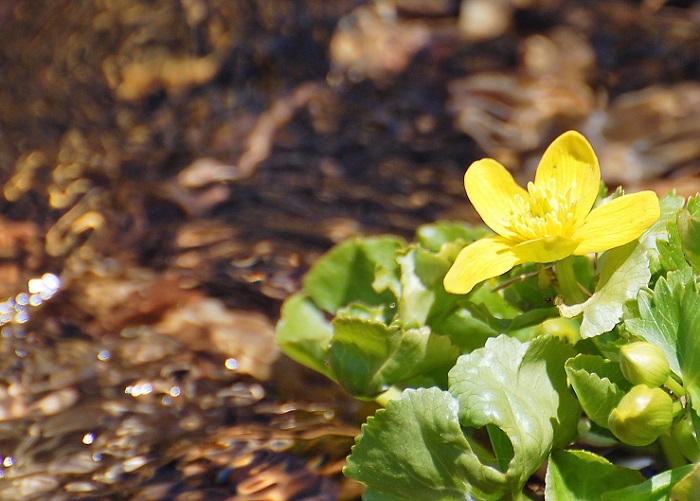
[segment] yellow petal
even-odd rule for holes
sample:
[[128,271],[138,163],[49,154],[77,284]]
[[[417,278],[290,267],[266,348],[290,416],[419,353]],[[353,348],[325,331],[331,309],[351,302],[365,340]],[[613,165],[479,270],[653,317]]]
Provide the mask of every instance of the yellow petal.
[[446,291],[455,294],[467,294],[478,284],[483,281],[504,274],[518,264],[522,263],[513,253],[509,244],[504,238],[497,236],[483,238],[474,242],[463,249],[446,275],[443,282]]
[[551,143],[544,153],[536,172],[534,184],[539,188],[546,188],[553,178],[558,195],[564,196],[569,192],[569,198],[572,202],[576,202],[574,211],[576,220],[580,222],[587,215],[597,198],[601,177],[599,162],[591,146],[583,135],[575,131],[568,131],[561,135]]
[[490,158],[486,158],[475,162],[467,169],[464,178],[466,192],[472,204],[486,225],[500,235],[508,237],[516,236],[514,232],[508,229],[508,225],[512,218],[513,199],[518,195],[527,200],[530,194],[517,184],[508,170],[498,162]]
[[582,255],[590,253],[599,252],[623,245],[637,238],[660,218],[660,209],[658,197],[653,191],[644,191],[638,193],[622,196],[592,210],[581,226],[574,231],[572,238],[582,241],[573,254]]
[[528,241],[518,244],[513,247],[513,252],[520,262],[532,262],[547,263],[557,261],[565,258],[571,255],[578,246],[577,241],[571,239],[563,236],[550,236],[542,238]]

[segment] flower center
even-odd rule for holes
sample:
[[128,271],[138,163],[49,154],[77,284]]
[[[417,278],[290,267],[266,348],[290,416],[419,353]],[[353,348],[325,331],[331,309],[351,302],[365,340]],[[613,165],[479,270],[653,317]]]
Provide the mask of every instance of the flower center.
[[561,236],[570,237],[576,227],[575,214],[576,201],[572,199],[572,187],[562,194],[562,190],[558,190],[555,179],[551,179],[545,186],[536,186],[530,181],[527,186],[529,197],[517,195],[513,201],[512,216],[509,227],[516,235],[515,240],[524,241],[554,236]]

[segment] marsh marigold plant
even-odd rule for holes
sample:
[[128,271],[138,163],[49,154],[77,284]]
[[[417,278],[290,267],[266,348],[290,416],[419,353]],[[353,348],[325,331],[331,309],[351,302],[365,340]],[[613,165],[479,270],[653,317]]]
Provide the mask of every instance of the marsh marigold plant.
[[466,294],[482,281],[502,275],[517,265],[528,262],[548,263],[558,261],[573,255],[585,255],[615,248],[636,239],[660,217],[659,199],[653,191],[647,191],[621,196],[593,209],[599,191],[601,176],[599,162],[590,144],[579,132],[569,131],[558,137],[546,150],[537,169],[534,182],[529,182],[526,190],[519,186],[505,167],[495,160],[487,158],[474,162],[465,173],[464,181],[467,196],[484,222],[496,235],[483,238],[472,243],[462,250],[444,280],[445,290],[455,294]]
[[[486,501],[540,499],[548,500],[695,499],[699,477],[700,351],[700,320],[700,194],[686,199],[671,192],[659,199],[652,191],[603,198],[599,163],[588,141],[573,130],[557,138],[543,155],[534,180],[522,189],[504,167],[490,158],[474,162],[465,174],[466,193],[492,233],[462,222],[439,221],[418,227],[413,242],[391,235],[356,236],[338,244],[312,265],[300,289],[284,301],[276,339],[287,356],[327,376],[351,395],[382,406],[363,424],[342,472],[365,486],[364,499],[451,499]],[[630,467],[639,457],[660,467],[652,478]],[[613,457],[631,459],[626,468],[608,460]],[[524,262],[553,263],[545,266],[518,266]],[[477,293],[461,296],[444,293],[466,294],[484,280]],[[590,256],[605,251],[595,264]]]

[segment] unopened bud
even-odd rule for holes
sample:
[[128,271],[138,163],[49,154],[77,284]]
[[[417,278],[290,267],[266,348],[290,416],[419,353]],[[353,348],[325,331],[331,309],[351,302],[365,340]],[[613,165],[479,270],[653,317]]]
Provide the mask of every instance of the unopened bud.
[[681,452],[689,461],[694,462],[700,461],[700,448],[698,445],[696,434],[694,427],[689,416],[685,416],[684,418],[675,424],[671,432],[671,436]]
[[627,444],[635,446],[643,446],[651,444],[662,434],[669,429],[673,421],[673,402],[670,396],[660,388],[651,388],[645,385],[637,385],[632,388],[621,400],[617,407],[613,409],[608,418],[608,427],[619,440]]
[[671,372],[669,364],[663,351],[656,345],[646,342],[635,342],[623,346],[620,351],[620,365],[623,374],[628,381],[635,385],[643,384],[653,388],[663,385],[669,377]]
[[538,335],[550,334],[568,342],[574,344],[580,340],[580,327],[579,323],[572,319],[557,317],[545,320],[544,322],[536,327],[535,332]]

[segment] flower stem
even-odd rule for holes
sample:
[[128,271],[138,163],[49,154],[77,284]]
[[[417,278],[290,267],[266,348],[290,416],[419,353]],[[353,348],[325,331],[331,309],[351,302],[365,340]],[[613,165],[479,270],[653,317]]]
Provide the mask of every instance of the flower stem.
[[557,262],[555,266],[559,294],[564,298],[565,303],[570,305],[584,302],[587,298],[580,287],[575,274],[573,263],[573,257],[571,256]]
[[675,380],[672,376],[669,376],[664,385],[670,390],[677,396],[679,397],[683,396],[687,394],[686,390],[677,382]]

